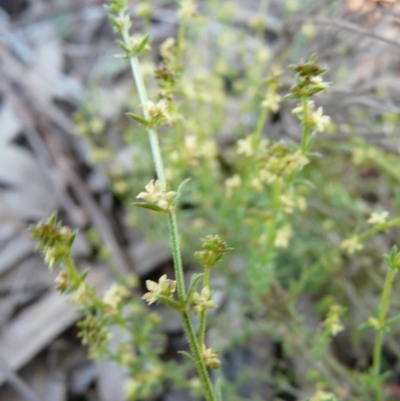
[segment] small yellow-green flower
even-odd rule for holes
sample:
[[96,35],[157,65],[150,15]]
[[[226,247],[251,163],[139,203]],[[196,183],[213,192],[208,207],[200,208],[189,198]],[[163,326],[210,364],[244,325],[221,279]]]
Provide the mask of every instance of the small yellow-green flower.
[[162,185],[160,181],[156,180],[152,180],[145,186],[146,192],[142,192],[137,195],[136,199],[143,199],[148,202],[152,203],[157,202],[157,205],[164,210],[170,211],[174,208],[171,204],[171,199],[175,197],[176,193],[175,191],[171,191],[165,192]]
[[209,286],[205,287],[201,290],[200,294],[196,292],[193,296],[194,312],[195,314],[199,314],[203,311],[216,308],[217,304],[211,299],[211,292]]
[[73,294],[69,300],[70,303],[77,306],[85,306],[89,304],[94,300],[95,296],[95,292],[93,288],[88,287],[88,285],[84,282],[82,282],[79,286],[75,293]]
[[[324,108],[320,107],[314,112],[313,111],[311,118],[317,132],[323,132],[325,129],[330,123],[330,117],[328,116],[323,115],[323,109]],[[314,79],[319,78],[321,77],[315,77],[316,78]]]
[[152,125],[160,125],[171,122],[171,117],[168,110],[167,103],[163,100],[161,100],[156,103],[151,101],[148,101],[142,105],[144,111],[148,114],[149,118],[149,123]]
[[378,319],[374,317],[369,317],[368,320],[368,324],[369,322],[370,326],[376,330],[379,330],[381,327],[381,325]]
[[376,225],[384,224],[386,221],[389,214],[387,211],[383,211],[379,212],[374,212],[372,213],[367,221],[369,224]]
[[264,100],[261,105],[262,107],[267,109],[275,113],[279,110],[279,106],[281,102],[282,98],[282,97],[273,90],[269,90]]
[[344,330],[343,324],[342,324],[340,319],[343,314],[344,314],[345,310],[342,306],[336,304],[331,306],[327,316],[324,322],[324,324],[325,328],[330,335],[333,336],[337,335],[340,332]]
[[227,197],[230,197],[234,191],[240,187],[241,185],[241,179],[240,175],[236,174],[235,175],[225,180],[225,186],[227,193]]
[[217,369],[220,367],[221,363],[217,356],[217,353],[213,352],[211,348],[207,349],[205,345],[203,343],[202,347],[202,351],[201,355],[206,365],[208,366],[212,369]]
[[354,253],[363,249],[363,244],[359,241],[359,237],[356,235],[345,240],[341,243],[340,248],[345,251],[350,255],[354,254]]
[[186,20],[191,19],[195,16],[197,11],[197,7],[194,1],[192,0],[183,0],[182,2],[181,0],[180,8],[178,12],[178,17]]
[[277,232],[274,243],[275,247],[280,248],[287,248],[291,239],[293,235],[293,232],[291,226],[287,224],[288,225],[285,225],[277,231]]
[[103,303],[109,308],[111,313],[116,313],[117,309],[121,302],[129,297],[130,293],[128,289],[124,286],[120,284],[116,283],[114,283],[111,287],[105,294],[103,298]]
[[337,401],[337,399],[335,395],[331,393],[326,392],[321,390],[319,390],[308,400],[311,401]]
[[150,305],[157,301],[157,296],[160,295],[168,297],[171,297],[175,291],[176,287],[176,281],[174,280],[168,279],[166,274],[162,275],[157,283],[151,280],[146,280],[146,286],[149,291],[141,297]]
[[237,153],[239,154],[243,154],[248,157],[252,156],[254,154],[253,143],[253,138],[254,137],[250,136],[245,137],[247,138],[241,139],[237,142]]

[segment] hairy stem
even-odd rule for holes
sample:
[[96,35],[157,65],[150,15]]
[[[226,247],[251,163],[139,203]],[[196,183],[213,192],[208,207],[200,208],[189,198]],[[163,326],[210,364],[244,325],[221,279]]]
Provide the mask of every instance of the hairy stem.
[[[200,346],[201,346],[206,343],[205,342],[206,322],[206,315],[207,311],[203,310],[200,315],[199,339],[199,341]],[[203,281],[203,288],[205,287],[209,287],[209,283],[210,273],[211,267],[206,266]]]
[[189,344],[202,384],[205,397],[207,401],[215,401],[215,398],[212,386],[212,384],[207,371],[207,368],[203,360],[201,353],[201,346],[197,340],[196,335],[194,329],[187,312],[182,313],[182,317],[184,328]]
[[374,345],[373,356],[372,373],[374,380],[374,385],[377,399],[381,399],[380,395],[381,393],[378,378],[380,373],[381,367],[382,350],[383,342],[385,320],[389,305],[391,291],[393,283],[396,273],[395,269],[390,268],[389,272],[387,274],[383,290],[379,309],[378,320],[379,325],[377,331]]
[[306,154],[308,149],[308,141],[310,133],[309,116],[309,99],[305,97],[302,101],[303,115],[303,129],[301,145],[303,154]]
[[[183,324],[189,344],[191,349],[204,391],[205,396],[207,401],[213,401],[215,400],[211,381],[208,374],[206,366],[202,358],[200,345],[199,344],[189,316],[187,312],[182,312],[182,318]],[[182,303],[186,300],[186,295],[183,270],[177,222],[175,213],[169,213],[168,218],[172,253],[173,257],[175,277],[177,282],[178,296]],[[158,138],[157,132],[154,128],[147,127],[151,150],[155,166],[157,177],[165,190],[166,188],[166,180],[161,151]],[[139,60],[137,56],[132,56],[130,59],[130,64],[142,106],[148,101],[147,92],[140,68]],[[129,44],[129,33],[126,28],[122,33],[125,44]],[[144,117],[148,120],[149,116],[147,110],[143,108]]]

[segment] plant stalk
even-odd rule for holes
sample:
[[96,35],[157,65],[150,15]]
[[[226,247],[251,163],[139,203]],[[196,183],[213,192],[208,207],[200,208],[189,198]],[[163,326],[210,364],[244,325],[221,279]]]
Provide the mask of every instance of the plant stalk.
[[386,316],[388,310],[390,299],[391,291],[393,283],[396,273],[395,269],[390,268],[389,272],[387,274],[380,304],[378,317],[379,327],[377,331],[374,345],[373,356],[372,374],[374,378],[375,387],[377,394],[380,394],[379,388],[377,387],[378,383],[378,379],[381,369],[382,348],[383,344],[384,328]]

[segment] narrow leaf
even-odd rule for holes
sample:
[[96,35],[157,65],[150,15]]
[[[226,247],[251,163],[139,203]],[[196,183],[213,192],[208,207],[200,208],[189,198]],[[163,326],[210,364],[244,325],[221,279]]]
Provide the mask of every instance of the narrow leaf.
[[189,360],[193,362],[194,365],[195,363],[195,361],[193,357],[188,352],[184,351],[178,351],[179,354],[186,356]]
[[89,273],[89,269],[87,268],[80,274],[79,278],[80,276],[80,280],[85,281]]
[[194,274],[192,277],[191,282],[189,286],[189,289],[185,304],[186,303],[188,305],[191,303],[193,296],[197,288],[197,286],[200,280],[204,275],[204,273],[200,273],[202,274]]
[[182,181],[178,187],[176,195],[173,203],[176,205],[178,202],[182,194],[184,186],[191,180],[191,178],[187,178],[183,182]]
[[222,381],[219,377],[219,379],[217,379],[215,387],[215,397],[216,401],[222,401]]
[[389,326],[390,326],[398,322],[399,320],[400,322],[400,314],[397,315],[387,320],[386,321],[386,325]]
[[162,304],[176,310],[180,310],[181,308],[181,304],[172,298],[161,295],[157,295],[157,301]]
[[126,112],[127,117],[128,117],[142,125],[147,126],[149,126],[150,125],[148,121],[145,119],[133,113],[129,113],[131,112],[127,113]]
[[136,47],[135,52],[137,54],[141,53],[144,48],[147,44],[149,40],[150,36],[148,33],[143,39],[140,44]]
[[117,43],[124,52],[124,53],[129,54],[130,52],[130,50],[125,43],[121,40],[116,40]]
[[142,202],[133,202],[132,205],[142,208],[154,211],[167,213],[167,211],[163,209],[156,205],[148,203]]

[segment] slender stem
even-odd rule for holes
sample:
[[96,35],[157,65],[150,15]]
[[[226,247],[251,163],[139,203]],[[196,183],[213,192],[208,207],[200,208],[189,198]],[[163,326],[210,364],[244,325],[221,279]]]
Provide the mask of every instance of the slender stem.
[[358,236],[359,240],[362,241],[378,232],[387,230],[388,229],[395,226],[400,225],[400,218],[396,218],[385,223],[377,225],[369,230],[366,231]]
[[[269,0],[262,0],[260,1],[259,10],[259,16],[265,18],[268,11],[269,4]],[[257,36],[259,40],[262,40],[263,36],[264,28],[264,26],[262,26],[257,28]]]
[[[203,387],[205,396],[207,401],[214,401],[215,399],[210,378],[208,374],[207,369],[201,354],[201,349],[199,344],[189,316],[187,312],[182,312],[182,318],[183,324],[186,334]],[[175,213],[169,213],[168,219],[175,275],[178,291],[178,297],[181,302],[185,301],[186,295],[179,239],[177,222]],[[157,177],[165,189],[166,187],[166,182],[161,151],[156,130],[148,127],[147,130],[156,171]],[[147,92],[141,72],[138,56],[134,56],[129,59],[141,103],[145,104],[148,100]],[[129,44],[129,32],[125,29],[122,34],[125,44]],[[148,119],[148,112],[143,108],[145,118]]]
[[80,277],[75,264],[71,256],[70,255],[66,255],[64,259],[65,267],[66,265],[69,274],[74,282],[75,285],[79,285],[81,281]]
[[[199,339],[199,343],[201,347],[205,342],[206,322],[206,310],[203,310],[200,315]],[[203,280],[203,288],[205,287],[209,287],[210,272],[211,268],[212,267],[206,266],[204,275]]]
[[384,329],[385,320],[389,305],[391,291],[393,283],[396,273],[395,269],[390,268],[385,281],[384,287],[380,304],[379,311],[378,319],[379,325],[377,331],[374,345],[373,358],[372,374],[375,379],[374,381],[377,392],[379,395],[379,388],[377,388],[377,379],[379,376],[381,368],[381,361],[383,341]]
[[180,249],[178,229],[176,215],[175,213],[170,213],[168,216],[169,229],[170,233],[171,245],[172,252],[174,264],[175,277],[177,282],[178,296],[180,301],[184,302],[186,298],[186,292],[185,287],[183,270],[181,254]]
[[265,124],[269,114],[269,110],[268,107],[264,107],[263,106],[262,111],[257,121],[256,127],[254,133],[254,135],[256,139],[256,145],[260,139],[262,131],[263,128]]
[[305,97],[302,101],[303,115],[303,122],[302,145],[302,150],[303,154],[306,154],[308,149],[308,141],[310,133],[310,127],[308,122],[309,120],[309,99]]
[[178,33],[177,48],[177,59],[178,63],[181,62],[181,56],[184,49],[185,43],[185,42],[186,20],[183,18],[181,18],[179,25]]
[[[163,163],[159,142],[158,137],[156,130],[150,127],[147,127],[147,133],[148,133],[151,150],[155,166],[157,177],[161,183],[164,189],[166,188],[166,182]],[[140,101],[142,105],[146,104],[148,102],[148,98],[146,89],[140,67],[139,60],[137,56],[131,56],[130,59],[130,63],[133,75],[139,95]],[[129,33],[126,29],[122,33],[124,41],[129,46]],[[144,117],[149,120],[149,115],[147,110],[143,108]]]
[[205,397],[207,401],[215,401],[215,398],[208,372],[205,364],[201,354],[201,345],[198,343],[194,329],[187,312],[182,312],[182,318],[184,327],[191,351],[194,357],[194,361],[200,377],[203,387]]

